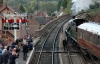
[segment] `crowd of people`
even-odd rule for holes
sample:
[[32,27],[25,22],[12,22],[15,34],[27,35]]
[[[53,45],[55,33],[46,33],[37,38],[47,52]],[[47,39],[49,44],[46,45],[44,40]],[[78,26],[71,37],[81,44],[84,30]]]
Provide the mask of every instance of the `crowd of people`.
[[[0,44],[0,64],[16,64],[16,59],[18,59],[20,55],[19,56],[19,52],[24,52],[23,53],[23,60],[27,61],[26,60],[27,58],[27,54],[29,50],[32,50],[32,42],[31,44],[32,40],[32,36],[31,35],[27,35],[27,36],[23,38],[23,40],[21,44],[22,46],[21,45],[22,48],[20,48],[18,38],[16,41],[12,42],[13,43],[9,46],[5,46],[2,42],[2,44]],[[22,49],[22,51],[20,50]]]

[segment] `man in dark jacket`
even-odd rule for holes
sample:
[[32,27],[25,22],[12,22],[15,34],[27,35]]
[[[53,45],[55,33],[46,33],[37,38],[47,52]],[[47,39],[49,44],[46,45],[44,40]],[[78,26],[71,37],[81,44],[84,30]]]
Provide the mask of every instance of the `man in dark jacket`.
[[16,42],[13,42],[11,46],[13,50],[14,47],[15,49],[16,44],[17,46]]
[[17,54],[15,50],[12,50],[12,54],[9,58],[10,62],[10,64],[15,64],[16,57],[17,59],[18,57],[18,52]]
[[3,61],[1,60],[3,59],[2,56],[2,45],[0,43],[0,64],[2,64]]
[[63,43],[64,51],[67,47],[67,41],[65,40],[63,40]]
[[3,57],[3,64],[7,64],[8,62],[9,55],[7,51],[8,50],[4,50]]
[[28,45],[26,41],[23,45],[23,60],[26,60],[28,51]]

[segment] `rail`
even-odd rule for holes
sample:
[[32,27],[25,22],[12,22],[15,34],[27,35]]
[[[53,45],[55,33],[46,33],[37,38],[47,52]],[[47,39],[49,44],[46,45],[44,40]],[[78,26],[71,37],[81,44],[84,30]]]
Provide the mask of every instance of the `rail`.
[[[50,33],[51,32],[55,29],[54,28],[50,31],[49,31],[49,33],[45,39],[43,43],[44,43],[39,52],[39,56],[37,60],[37,63],[35,64],[39,64],[39,63],[41,56],[41,55],[43,51],[42,51],[45,44],[50,34]],[[35,49],[36,48],[34,48],[29,57],[26,63],[27,64],[31,64],[33,56],[35,53],[34,54]],[[53,56],[55,52],[54,51],[49,53],[52,53],[52,56]],[[62,18],[62,20],[64,20],[68,17],[64,16],[66,17]],[[55,62],[53,61],[52,59],[52,64]],[[59,22],[57,19],[56,23],[58,21]],[[47,30],[47,29],[48,28],[44,29]],[[43,31],[44,33],[46,32],[44,31]],[[61,20],[60,18],[59,20]],[[52,26],[52,25],[51,24],[51,26]],[[56,27],[56,26],[55,25],[55,27]],[[49,26],[49,28],[50,28],[50,27]],[[42,33],[41,32],[41,34],[42,34]],[[56,38],[56,37],[55,36],[55,38]],[[55,41],[56,41],[56,40],[55,39]],[[54,44],[53,43],[53,45],[54,45]],[[52,57],[52,58],[53,58],[54,57]]]
[[58,24],[57,23],[51,31],[50,31],[45,40],[41,49],[41,50],[38,60],[37,64],[39,64],[39,63],[41,56],[43,48],[49,36],[54,29]]
[[[64,22],[62,26],[58,29],[58,33],[57,31],[54,41],[53,46],[52,58],[52,64],[54,64],[54,55],[55,51],[54,53],[55,44],[57,40],[58,35],[61,29],[66,22]],[[68,20],[71,18],[67,19]],[[65,21],[66,21],[66,20],[65,19]]]
[[[51,33],[54,33],[52,32],[54,29],[56,30],[55,28],[58,28],[57,33],[55,33],[54,41],[53,41],[53,50],[51,52],[48,52],[51,53],[51,56],[53,56],[51,57],[52,59],[51,62],[52,62],[52,64],[54,64],[54,53],[56,53],[54,52],[54,44],[56,43],[57,36],[61,28],[66,21],[62,22],[63,24],[60,24],[61,22],[57,23],[54,27],[49,33],[47,36],[42,47],[39,56],[37,64],[39,64],[42,55],[42,52],[43,52],[43,48],[46,47],[44,46],[47,43],[47,39],[49,39],[49,37],[51,35]],[[57,27],[58,25],[62,25],[59,28]],[[46,53],[48,53],[47,51]],[[54,31],[55,32],[55,31]],[[49,41],[49,40],[48,41]],[[52,44],[52,43],[51,44]]]

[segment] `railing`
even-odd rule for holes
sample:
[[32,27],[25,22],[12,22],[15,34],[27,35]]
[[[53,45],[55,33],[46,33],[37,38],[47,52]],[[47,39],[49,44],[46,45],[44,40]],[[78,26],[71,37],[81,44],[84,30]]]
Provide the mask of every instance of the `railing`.
[[2,31],[2,35],[6,37],[5,38],[7,37],[14,38],[14,34],[13,36],[9,31]]
[[14,38],[14,34],[13,36],[8,30],[7,33],[8,34],[12,37]]

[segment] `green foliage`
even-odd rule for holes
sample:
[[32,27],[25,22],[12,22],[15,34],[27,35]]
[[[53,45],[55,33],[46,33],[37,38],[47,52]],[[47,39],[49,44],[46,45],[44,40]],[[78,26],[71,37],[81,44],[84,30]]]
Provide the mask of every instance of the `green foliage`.
[[[7,2],[7,3],[9,6],[12,6],[14,10],[20,11],[21,10],[21,11],[25,11],[26,12],[29,13],[31,12],[34,13],[35,11],[40,10],[42,9],[42,12],[44,8],[44,11],[48,11],[48,13],[51,13],[52,12],[52,9],[54,11],[55,9],[58,9],[56,7],[57,6],[57,3],[59,0],[43,0],[43,1],[40,0],[6,0],[6,2],[4,2],[4,5],[6,5],[6,2]],[[41,2],[49,2],[45,5],[45,7],[43,7],[45,3],[42,4],[43,6],[41,6]],[[40,8],[40,6],[43,7],[43,8]],[[21,4],[22,4],[21,8],[20,7]],[[48,7],[46,7],[47,5]],[[47,9],[45,9],[45,8],[47,8]],[[49,10],[46,10],[49,9]],[[50,11],[51,8],[51,11]],[[0,0],[1,1],[1,0]],[[22,7],[23,6],[23,7]],[[21,9],[22,8],[22,9]]]
[[25,9],[22,4],[19,6],[19,10],[22,12],[25,12]]
[[90,5],[90,9],[94,9],[96,7],[94,5]]
[[60,0],[58,3],[57,7],[57,11],[61,10],[60,9],[61,4],[62,0]]
[[3,0],[0,0],[0,3],[3,3]]
[[42,25],[41,24],[40,29],[44,27],[44,25]]
[[62,0],[61,5],[62,7],[63,5],[64,10],[66,8],[69,0]]
[[89,14],[91,16],[95,15],[96,14],[100,14],[100,4],[95,2],[95,5],[90,5]]
[[69,0],[67,6],[64,11],[64,13],[69,14],[71,14],[72,13],[71,8],[72,4],[71,1],[73,0]]
[[29,5],[29,10],[31,11],[28,11],[33,13],[36,9],[37,11],[37,5],[38,5],[36,0],[34,0],[30,2]]
[[47,11],[47,12],[50,16],[51,14],[52,13],[57,10],[57,2],[55,1],[52,2],[50,1],[46,2],[42,2],[38,4],[41,4],[39,6],[39,10],[43,12],[43,11]]
[[[38,10],[39,11],[43,11],[41,12],[47,11],[50,16],[51,14],[51,13],[57,10],[59,11],[61,9],[59,8],[63,6],[64,10],[64,13],[67,14],[72,14],[71,8],[72,4],[72,0],[42,0],[44,1],[38,0],[6,0],[6,3],[5,1],[4,4],[5,6],[7,1],[7,3],[10,7],[11,5],[13,9],[14,7],[14,10],[18,10],[18,9],[22,11],[23,12],[27,12],[28,13],[32,12],[33,13],[37,11]],[[95,2],[95,5],[90,5],[90,7],[89,12],[90,10],[89,14],[91,15],[100,13],[100,4],[99,4]],[[84,12],[84,10],[80,11],[83,12]],[[21,5],[22,3],[22,7]],[[1,1],[3,0],[0,0]]]
[[93,10],[89,12],[89,15],[92,16],[96,14],[95,11],[93,11]]

